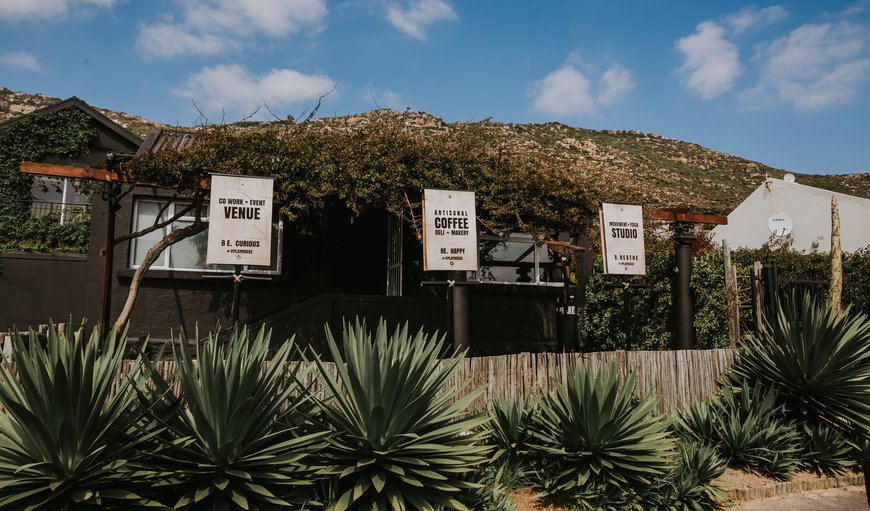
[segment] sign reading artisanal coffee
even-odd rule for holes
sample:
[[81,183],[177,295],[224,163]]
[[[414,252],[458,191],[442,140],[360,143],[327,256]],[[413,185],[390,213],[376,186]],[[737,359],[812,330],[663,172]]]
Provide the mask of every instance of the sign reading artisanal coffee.
[[461,191],[426,189],[423,196],[424,236],[424,271],[446,270],[451,271],[478,271],[478,235],[476,221],[475,194],[469,191]]
[[600,211],[600,221],[604,270],[605,274],[646,275],[642,207],[637,205],[612,204],[602,203]]
[[258,266],[269,266],[271,262],[271,242],[273,178],[249,177],[219,174],[212,174],[209,211],[209,225],[206,263]]

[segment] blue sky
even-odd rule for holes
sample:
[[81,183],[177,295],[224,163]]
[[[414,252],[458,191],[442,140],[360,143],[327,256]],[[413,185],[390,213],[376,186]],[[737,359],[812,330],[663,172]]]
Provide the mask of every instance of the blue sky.
[[[635,129],[680,139],[792,171],[818,173],[870,172],[870,0],[763,3],[676,1],[345,0],[0,0],[0,86],[64,98],[75,95],[94,105],[186,127],[197,123],[197,107],[211,121],[238,121],[265,104],[276,116],[301,115],[328,91],[319,115],[341,115],[382,108],[423,110],[451,121],[485,119],[507,122],[559,122],[592,129]],[[273,115],[261,107],[254,117],[268,119]]]

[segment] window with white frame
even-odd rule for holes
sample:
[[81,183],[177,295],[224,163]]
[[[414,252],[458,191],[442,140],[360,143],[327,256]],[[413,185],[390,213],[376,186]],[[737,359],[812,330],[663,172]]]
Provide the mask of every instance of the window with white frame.
[[[182,271],[215,272],[231,272],[234,268],[230,265],[205,265],[208,234],[208,229],[169,246],[152,265],[151,269]],[[133,232],[152,226],[160,215],[159,223],[173,217],[177,211],[182,211],[190,202],[177,201],[169,204],[161,214],[161,207],[167,203],[158,199],[137,199],[134,203]],[[131,240],[130,249],[130,268],[137,268],[144,258],[147,251],[173,230],[181,229],[195,223],[195,210],[191,210],[167,226]],[[268,267],[260,266],[243,267],[243,271],[247,273],[280,274],[281,266],[281,252],[283,225],[277,217],[273,220],[272,239],[272,265]],[[206,203],[202,209],[202,221],[208,221],[208,208]]]
[[545,245],[537,244],[531,235],[522,233],[510,233],[502,236],[490,235],[480,235],[479,242],[481,248],[480,267],[477,277],[480,282],[517,283],[523,283],[535,285],[563,285],[561,281],[554,279],[553,271],[555,267],[553,255]]

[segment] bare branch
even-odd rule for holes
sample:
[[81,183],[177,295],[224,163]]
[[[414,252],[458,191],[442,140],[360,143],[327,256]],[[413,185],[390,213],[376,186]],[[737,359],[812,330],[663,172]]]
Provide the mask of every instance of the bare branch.
[[243,122],[248,121],[254,117],[264,105],[258,105],[256,109],[252,112],[237,122]]
[[[159,220],[168,207],[173,203],[177,193],[163,204],[162,204],[154,223],[150,226],[141,230],[124,235],[115,238],[114,244],[118,244],[145,235],[172,224],[192,210],[200,207],[202,200],[202,195],[199,191],[193,201],[182,209],[178,211],[170,218],[161,222]],[[197,209],[197,213],[195,216],[195,221],[201,221],[201,210]]]
[[323,100],[335,91],[335,86],[332,89],[319,97],[317,102],[313,109],[306,114],[304,111],[300,117],[305,115],[305,119],[299,124],[305,123],[313,119],[317,112],[320,108],[322,104]]
[[277,116],[268,106],[268,105],[264,103],[263,105],[270,115],[278,122],[282,122],[286,120],[287,119],[282,119]]
[[125,189],[122,188],[122,191],[117,195],[116,200],[120,203],[121,200],[133,191],[135,187],[134,186],[130,186]]
[[206,116],[197,104],[195,100],[191,99],[192,103],[198,114],[196,121],[200,126],[204,126],[208,125],[208,119]]

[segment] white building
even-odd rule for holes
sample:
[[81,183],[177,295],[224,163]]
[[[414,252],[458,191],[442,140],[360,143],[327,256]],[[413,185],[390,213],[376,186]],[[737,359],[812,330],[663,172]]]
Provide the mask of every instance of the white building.
[[785,180],[769,178],[728,215],[728,224],[713,228],[713,239],[720,242],[726,240],[731,248],[758,248],[770,240],[790,241],[794,250],[808,252],[830,252],[831,220],[831,198],[836,197],[838,204],[841,223],[841,244],[843,252],[852,252],[870,246],[870,200],[795,183],[792,175],[786,175]]

